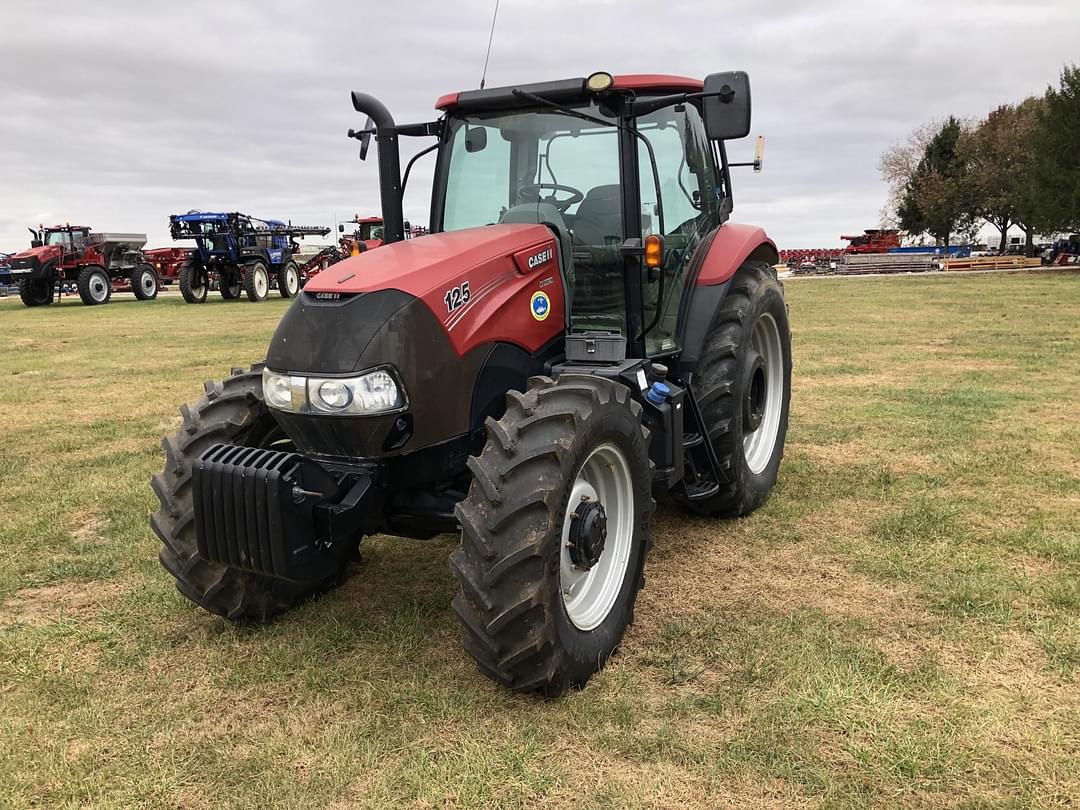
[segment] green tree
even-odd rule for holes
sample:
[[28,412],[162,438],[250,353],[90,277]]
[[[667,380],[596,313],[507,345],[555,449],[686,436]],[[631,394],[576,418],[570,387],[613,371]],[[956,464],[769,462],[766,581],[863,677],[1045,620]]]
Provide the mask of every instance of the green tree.
[[1030,98],[1018,105],[1003,105],[994,110],[972,131],[962,135],[958,147],[970,173],[975,214],[995,227],[1000,235],[999,250],[1004,252],[1007,245],[1007,231],[1011,225],[1019,225],[1027,235],[1029,256],[1034,232],[1043,223],[1033,204],[1038,195],[1035,174],[1034,141],[1042,99]]
[[1062,68],[1059,88],[1049,87],[1038,115],[1035,137],[1035,207],[1041,220],[1050,231],[1080,231],[1080,68],[1073,65]]
[[964,128],[959,120],[951,115],[930,139],[920,160],[906,184],[897,209],[897,214],[900,227],[911,235],[928,233],[947,248],[953,233],[968,226],[977,215],[976,195],[966,158],[959,146]]

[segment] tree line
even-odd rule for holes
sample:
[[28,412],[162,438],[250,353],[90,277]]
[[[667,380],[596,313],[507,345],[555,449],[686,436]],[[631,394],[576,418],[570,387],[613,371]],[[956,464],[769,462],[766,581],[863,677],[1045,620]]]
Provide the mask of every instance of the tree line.
[[890,189],[885,218],[913,237],[928,235],[947,247],[954,236],[969,242],[984,221],[1000,232],[1000,251],[1005,252],[1009,227],[1018,226],[1026,235],[1026,255],[1032,255],[1035,235],[1080,231],[1080,67],[1073,65],[1062,68],[1059,87],[1049,86],[1043,96],[997,107],[982,120],[966,121],[953,116],[915,128],[905,143],[892,146],[881,157],[880,170]]

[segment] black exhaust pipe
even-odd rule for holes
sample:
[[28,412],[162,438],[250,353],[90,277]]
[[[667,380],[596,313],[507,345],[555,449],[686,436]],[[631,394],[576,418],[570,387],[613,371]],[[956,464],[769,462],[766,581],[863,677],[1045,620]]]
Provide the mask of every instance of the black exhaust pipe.
[[354,109],[369,116],[377,129],[375,134],[378,150],[381,202],[385,243],[394,242],[405,239],[398,139],[394,119],[384,104],[372,95],[353,90],[351,94]]

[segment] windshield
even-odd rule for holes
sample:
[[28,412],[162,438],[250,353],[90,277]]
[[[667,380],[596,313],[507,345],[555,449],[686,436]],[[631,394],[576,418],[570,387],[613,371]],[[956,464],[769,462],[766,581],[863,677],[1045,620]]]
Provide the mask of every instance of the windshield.
[[45,245],[60,245],[70,247],[72,243],[72,235],[69,231],[57,230],[46,232]]
[[614,120],[594,104],[578,108],[602,121],[588,121],[548,109],[514,111],[450,119],[442,226],[447,231],[498,223],[544,223],[558,233],[573,328],[625,332],[625,293],[620,248],[624,239],[619,160],[619,133]]
[[[454,230],[499,222],[510,208],[524,204],[551,203],[564,216],[575,217],[585,197],[603,187],[617,186],[619,181],[617,130],[614,125],[604,126],[553,111],[522,111],[452,119],[443,224],[443,230]],[[582,107],[590,114],[609,121],[597,108]]]

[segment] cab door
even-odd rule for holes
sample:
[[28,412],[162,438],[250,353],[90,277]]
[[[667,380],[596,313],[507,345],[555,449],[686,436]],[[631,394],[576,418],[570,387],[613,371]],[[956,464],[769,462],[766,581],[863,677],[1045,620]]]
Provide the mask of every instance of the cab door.
[[650,358],[678,353],[678,318],[685,295],[692,257],[702,242],[721,222],[716,165],[699,109],[690,102],[663,108],[638,119],[638,130],[649,142],[655,156],[660,184],[658,193],[653,176],[649,153],[643,146],[637,150],[641,207],[641,238],[657,233],[663,236],[665,248],[664,261],[660,270],[646,271],[643,293],[644,303],[645,352]]

